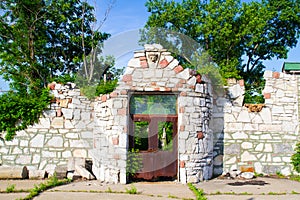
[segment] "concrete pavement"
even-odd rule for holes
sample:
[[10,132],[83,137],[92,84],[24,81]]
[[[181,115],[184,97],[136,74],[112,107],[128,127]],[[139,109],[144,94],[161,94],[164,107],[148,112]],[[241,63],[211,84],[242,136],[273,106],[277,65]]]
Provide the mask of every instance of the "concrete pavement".
[[[150,200],[183,199],[196,199],[195,195],[190,191],[187,185],[183,185],[175,182],[141,182],[124,185],[118,184],[105,184],[95,180],[93,181],[85,181],[73,182],[69,184],[53,188],[44,192],[34,199],[41,200],[56,199],[73,200],[82,199],[95,200],[101,199],[124,200],[128,199],[133,200]],[[300,182],[293,181],[285,179],[259,178],[249,180],[239,180],[215,179],[194,185],[199,189],[203,189],[208,200],[288,200],[296,200],[300,199]],[[8,186],[14,184],[16,190],[33,188],[35,184],[38,184],[45,181],[27,180],[0,180],[0,190],[5,191]],[[26,196],[26,193],[14,193],[10,194],[4,193],[0,193],[0,200],[8,200],[21,198]],[[132,188],[136,188],[138,194],[130,194],[126,193],[126,190],[131,190]]]

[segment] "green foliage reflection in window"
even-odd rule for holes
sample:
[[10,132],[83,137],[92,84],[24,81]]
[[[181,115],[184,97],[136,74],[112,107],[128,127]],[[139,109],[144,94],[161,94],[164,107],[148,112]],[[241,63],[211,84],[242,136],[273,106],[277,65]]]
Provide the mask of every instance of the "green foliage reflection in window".
[[149,122],[143,121],[139,122],[134,122],[134,141],[134,148],[140,150],[148,150],[148,138],[149,126]]
[[158,125],[158,147],[160,150],[167,151],[172,151],[173,147],[173,122],[159,122]]
[[176,114],[176,102],[177,98],[176,95],[133,95],[130,100],[130,113],[133,114]]

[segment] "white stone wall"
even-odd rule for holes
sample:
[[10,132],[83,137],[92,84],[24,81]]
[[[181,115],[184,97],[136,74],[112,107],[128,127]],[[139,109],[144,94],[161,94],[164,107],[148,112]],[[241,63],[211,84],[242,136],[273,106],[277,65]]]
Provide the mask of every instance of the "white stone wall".
[[219,106],[218,108],[224,111],[219,113],[214,107],[214,119],[212,120],[215,132],[215,174],[219,174],[223,172],[227,172],[235,169],[240,170],[244,167],[252,169],[257,173],[274,174],[277,172],[287,175],[292,172],[292,167],[290,163],[290,158],[294,151],[295,144],[299,141],[299,130],[298,95],[299,85],[297,76],[277,72],[265,71],[264,76],[266,83],[263,91],[265,98],[265,105],[260,112],[249,112],[245,106],[234,104],[234,101],[219,98],[215,107]]
[[56,166],[62,165],[66,165],[70,157],[77,157],[90,158],[88,150],[92,148],[93,128],[93,104],[85,97],[80,95],[80,90],[75,88],[74,84],[61,85],[53,83],[51,86],[51,93],[54,97],[53,101],[49,110],[44,111],[43,117],[40,118],[39,123],[35,124],[27,129],[22,131],[19,131],[12,141],[8,141],[0,140],[0,164],[4,166],[27,166],[29,170],[34,170],[38,169],[45,170],[49,173],[53,173]]
[[[210,117],[210,110],[212,106],[211,89],[209,83],[196,85],[196,78],[190,74],[191,70],[183,68],[176,59],[171,56],[171,53],[162,48],[158,45],[148,45],[145,50],[135,52],[134,56],[129,62],[124,74],[117,87],[111,94],[100,96],[95,104],[96,120],[96,128],[94,134],[94,147],[91,152],[94,164],[93,170],[97,178],[103,181],[117,183],[115,182],[127,183],[126,168],[126,163],[128,147],[128,138],[131,133],[129,131],[129,107],[130,95],[136,92],[163,92],[172,93],[178,96],[177,102],[178,124],[178,159],[178,180],[183,183],[190,182],[197,182],[201,179],[209,179],[212,175],[212,146],[213,140],[212,133],[209,129],[208,125]],[[198,132],[202,132],[204,138],[198,139]]]

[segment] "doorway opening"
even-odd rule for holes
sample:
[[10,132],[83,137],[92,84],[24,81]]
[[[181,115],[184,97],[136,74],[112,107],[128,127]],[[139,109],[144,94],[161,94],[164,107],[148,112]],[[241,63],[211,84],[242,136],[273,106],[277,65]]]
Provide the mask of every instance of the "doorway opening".
[[131,163],[127,163],[129,168],[133,166],[132,174],[131,178],[134,180],[146,180],[150,181],[159,180],[172,180],[177,178],[178,155],[177,144],[177,122],[178,118],[177,113],[177,94],[145,93],[135,93],[131,96],[130,103],[130,126],[129,149],[131,153],[134,152],[135,163],[130,160]]

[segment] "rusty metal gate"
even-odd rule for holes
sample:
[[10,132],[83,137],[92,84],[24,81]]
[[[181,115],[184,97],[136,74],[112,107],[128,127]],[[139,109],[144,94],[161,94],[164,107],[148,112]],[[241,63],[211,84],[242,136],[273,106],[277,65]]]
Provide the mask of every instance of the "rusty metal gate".
[[[149,180],[153,180],[162,177],[175,178],[177,175],[178,152],[177,147],[177,123],[176,102],[177,97],[174,95],[153,95],[148,98],[147,95],[137,96],[132,100],[131,104],[139,104],[130,106],[136,108],[133,112],[131,108],[130,121],[130,126],[129,149],[134,149],[140,159],[140,165],[134,174],[134,178]],[[147,105],[150,100],[153,109],[149,111],[149,105]],[[136,107],[142,107],[140,109]],[[165,110],[162,113],[161,110]]]

